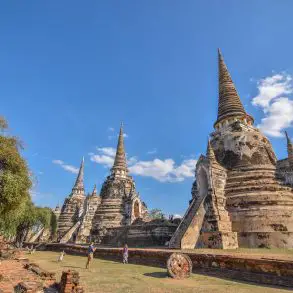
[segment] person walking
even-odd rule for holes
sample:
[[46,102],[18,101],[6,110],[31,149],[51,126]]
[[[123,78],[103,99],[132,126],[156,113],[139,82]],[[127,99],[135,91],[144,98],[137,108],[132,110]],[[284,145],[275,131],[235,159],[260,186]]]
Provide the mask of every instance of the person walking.
[[129,245],[125,244],[123,250],[123,264],[127,264],[128,262],[128,246]]
[[94,253],[96,249],[94,246],[94,244],[92,241],[89,247],[88,246],[87,258],[86,269],[89,269],[91,261],[92,261]]

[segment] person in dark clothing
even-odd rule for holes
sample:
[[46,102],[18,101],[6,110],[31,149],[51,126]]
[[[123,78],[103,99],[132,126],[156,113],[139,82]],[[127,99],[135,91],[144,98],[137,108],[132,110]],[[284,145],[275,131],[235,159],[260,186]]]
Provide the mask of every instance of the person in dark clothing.
[[90,245],[88,248],[87,254],[87,258],[86,269],[89,269],[91,261],[92,261],[94,253],[96,249],[94,246],[94,244],[92,241]]

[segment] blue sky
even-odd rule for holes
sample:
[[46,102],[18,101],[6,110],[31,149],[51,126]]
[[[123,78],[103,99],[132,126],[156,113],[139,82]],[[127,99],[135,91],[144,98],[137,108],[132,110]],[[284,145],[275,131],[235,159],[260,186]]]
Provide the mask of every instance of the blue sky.
[[217,48],[220,47],[247,112],[255,117],[256,122],[270,138],[279,159],[286,157],[286,145],[281,133],[285,128],[293,136],[292,124],[293,120],[292,84],[293,66],[292,16],[293,2],[289,0],[229,1],[60,1],[7,1],[0,1],[0,83],[1,113],[9,121],[11,133],[20,137],[25,143],[24,155],[35,178],[33,197],[36,204],[54,206],[58,203],[62,204],[65,197],[70,193],[81,158],[85,155],[85,183],[87,191],[91,191],[95,183],[100,187],[107,173],[120,124],[123,120],[126,134],[125,143],[131,169],[140,195],[150,208],[161,208],[167,213],[183,214],[188,204],[192,182],[192,165],[201,153],[205,152],[208,134],[212,131],[217,111]]

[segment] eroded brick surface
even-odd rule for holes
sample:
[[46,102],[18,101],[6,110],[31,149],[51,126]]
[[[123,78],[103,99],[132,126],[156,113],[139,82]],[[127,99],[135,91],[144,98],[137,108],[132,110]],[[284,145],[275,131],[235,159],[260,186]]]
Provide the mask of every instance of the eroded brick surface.
[[[24,288],[25,286],[33,288],[40,288],[40,283],[44,286],[48,288],[54,284],[56,280],[51,280],[43,281],[41,277],[29,270],[25,269],[23,261],[11,260],[3,260],[0,266],[0,275],[4,277],[2,279],[0,282],[0,292],[7,293],[14,292],[14,288],[20,283],[24,283],[22,285]],[[25,291],[33,293],[39,291]],[[48,290],[44,292],[49,292]]]

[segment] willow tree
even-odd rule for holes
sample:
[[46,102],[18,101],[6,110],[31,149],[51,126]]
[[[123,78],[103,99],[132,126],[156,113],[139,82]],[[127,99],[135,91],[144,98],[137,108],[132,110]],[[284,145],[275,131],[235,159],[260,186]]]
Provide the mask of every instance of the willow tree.
[[29,192],[32,184],[27,164],[25,160],[21,157],[20,151],[22,147],[21,144],[17,138],[7,134],[8,125],[6,121],[3,117],[0,117],[0,195],[0,233],[6,235],[14,235],[16,231],[19,221],[26,209],[26,206],[31,200]]
[[29,231],[33,230],[37,232],[41,229],[45,228],[49,228],[51,223],[52,213],[51,209],[47,208],[36,207],[31,201],[27,201],[24,211],[18,220],[18,224],[16,230],[16,237],[15,242],[17,247],[22,247],[23,244],[29,232]]

